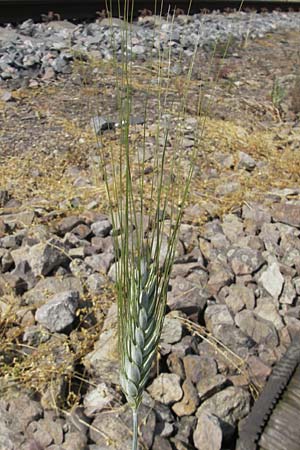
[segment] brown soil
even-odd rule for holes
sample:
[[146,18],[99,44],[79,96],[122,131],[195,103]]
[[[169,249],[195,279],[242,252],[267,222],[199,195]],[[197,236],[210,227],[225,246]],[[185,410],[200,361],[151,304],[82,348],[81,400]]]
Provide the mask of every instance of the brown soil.
[[[211,54],[202,51],[197,59],[189,91],[187,114],[194,117],[197,113],[195,98],[201,88],[204,93],[202,110],[207,116],[204,136],[199,154],[200,175],[196,176],[192,191],[193,204],[211,201],[223,210],[231,208],[252,196],[260,197],[273,188],[294,186],[299,181],[300,165],[299,147],[300,141],[299,121],[300,107],[299,57],[298,52],[300,32],[278,32],[253,41],[229,44],[227,57],[223,58],[225,46],[217,48],[211,65]],[[84,191],[75,187],[68,174],[67,167],[77,167],[91,178],[91,160],[98,153],[96,141],[89,120],[97,113],[104,117],[117,115],[117,103],[114,69],[111,64],[102,64],[94,61],[89,63],[75,62],[72,76],[55,81],[32,83],[33,87],[23,88],[13,92],[13,101],[1,103],[0,128],[0,187],[8,189],[11,195],[23,203],[46,202],[48,211],[56,207],[64,201],[83,196],[90,200],[103,191],[101,186],[88,188]],[[157,69],[157,63],[150,62],[136,63],[133,67],[134,76],[132,84],[134,113],[142,115],[146,92],[150,85],[150,93],[148,123],[154,123],[157,106],[157,86],[151,83],[152,75]],[[250,175],[236,171],[236,166],[228,168],[217,162],[216,153],[231,154],[234,162],[241,149],[261,163],[261,169]],[[183,95],[186,75],[174,75],[169,86],[169,105],[176,105],[176,100]],[[241,188],[232,194],[215,199],[215,190],[218,184],[233,177],[241,184]],[[116,133],[110,131],[104,135],[104,141],[114,142],[117,138]],[[143,134],[143,127],[137,127],[134,133],[137,140]],[[213,177],[205,176],[212,168],[216,171]],[[103,206],[101,198],[99,206]]]

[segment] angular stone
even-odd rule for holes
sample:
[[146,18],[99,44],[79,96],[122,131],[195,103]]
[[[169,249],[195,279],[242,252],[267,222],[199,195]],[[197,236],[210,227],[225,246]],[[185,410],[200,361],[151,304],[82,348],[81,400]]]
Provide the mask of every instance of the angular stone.
[[95,135],[100,135],[103,131],[110,130],[114,129],[115,125],[115,121],[110,120],[103,118],[105,117],[97,116],[96,116],[91,119],[90,123],[92,130],[97,134]]
[[188,354],[190,354],[195,351],[197,351],[197,347],[196,342],[194,337],[190,335],[189,335],[182,337],[181,341],[173,345],[172,346],[172,352],[176,353],[179,357],[183,357]]
[[234,276],[232,272],[228,266],[217,261],[210,264],[208,268],[209,270],[209,279],[207,285],[207,289],[211,295],[216,296],[222,287],[231,284],[234,278]]
[[248,352],[250,348],[252,348],[255,344],[252,338],[246,334],[240,329],[235,326],[226,324],[219,324],[214,327],[213,333],[215,338],[216,338],[234,352],[244,359],[248,356]]
[[[130,408],[126,407],[123,411],[119,412],[104,411],[97,414],[89,431],[91,440],[100,446],[101,450],[110,450],[112,447],[116,450],[123,450],[131,447],[132,441],[132,413]],[[141,405],[139,409],[138,422],[138,427],[141,434],[141,440],[145,443],[146,448],[150,448],[153,442],[155,426],[156,422],[155,417],[155,413],[149,408],[143,405]]]
[[32,400],[29,396],[25,394],[21,394],[15,398],[11,399],[9,405],[8,411],[11,416],[15,418],[18,423],[23,431],[25,431],[28,425],[33,421],[41,418],[43,411],[39,402]]
[[262,274],[259,279],[259,281],[266,291],[273,297],[277,300],[280,295],[281,294],[284,282],[284,279],[280,271],[279,266],[277,262],[272,262],[268,267]]
[[271,367],[270,367],[264,363],[261,359],[256,356],[253,355],[248,358],[247,363],[249,370],[250,375],[253,380],[258,383],[264,385],[266,380],[269,376],[271,373]]
[[182,385],[183,393],[183,397],[181,401],[173,405],[172,408],[176,415],[180,417],[185,416],[189,416],[195,412],[199,403],[199,399],[197,391],[193,384],[190,380],[185,380]]
[[248,171],[252,171],[255,169],[256,165],[256,161],[248,154],[244,152],[240,151],[238,154],[238,169],[244,169]]
[[295,278],[294,277],[293,284],[294,284],[297,295],[300,296],[300,276]]
[[183,362],[187,379],[196,384],[201,380],[213,376],[217,373],[217,363],[213,358],[209,356],[205,356],[201,357],[197,355],[188,355],[183,358]]
[[74,277],[66,277],[62,279],[54,277],[48,277],[39,281],[34,288],[24,294],[23,298],[28,305],[40,306],[45,303],[55,295],[63,292],[70,291],[77,291],[81,296],[83,293],[83,288],[82,284],[80,280]]
[[88,239],[91,234],[91,229],[85,224],[81,224],[83,223],[79,224],[75,227],[72,230],[72,234],[74,234],[77,238],[81,240]]
[[226,237],[223,233],[217,233],[213,236],[212,236],[210,240],[212,245],[215,249],[225,249],[229,247],[230,245],[230,243]]
[[84,412],[87,417],[93,417],[95,414],[112,405],[113,401],[116,396],[114,392],[107,383],[99,383],[95,388],[87,392],[87,393],[84,397],[83,404],[85,408]]
[[221,374],[216,374],[210,377],[206,378],[201,378],[197,384],[197,388],[198,394],[200,400],[203,401],[211,396],[215,394],[225,387],[228,382],[228,378],[225,376]]
[[22,211],[17,213],[11,214],[6,214],[1,216],[1,218],[4,222],[7,225],[11,228],[18,227],[16,228],[21,228],[28,227],[32,224],[35,217],[35,215],[34,211]]
[[261,227],[261,231],[259,235],[259,236],[263,241],[266,248],[266,250],[274,252],[275,249],[275,251],[279,249],[279,246],[278,246],[280,238],[280,234],[277,227],[277,224],[271,223],[263,223]]
[[240,183],[237,181],[230,181],[219,184],[215,189],[215,195],[219,197],[225,196],[233,193],[238,191],[241,187]]
[[251,398],[249,393],[243,389],[235,386],[230,386],[214,395],[202,403],[198,409],[196,415],[199,418],[202,413],[209,413],[215,415],[223,421],[233,426],[237,425],[237,422],[248,414],[250,410],[250,400]]
[[112,326],[112,328],[101,333],[93,351],[86,355],[83,360],[83,364],[90,373],[94,374],[104,382],[112,383],[118,385],[119,385],[119,363],[118,340],[117,326]]
[[7,273],[5,274],[0,274],[0,296],[7,295],[15,294],[16,295],[22,295],[27,288],[27,285],[25,281],[17,275],[15,275],[11,273]]
[[229,295],[225,297],[225,302],[228,307],[233,313],[237,313],[245,307],[248,309],[253,309],[255,305],[255,298],[254,291],[250,288],[246,286],[238,284],[232,284],[228,289],[228,293]]
[[33,274],[36,276],[43,276],[48,275],[51,271],[59,266],[64,263],[68,261],[68,259],[65,248],[63,243],[57,239],[53,238],[46,243],[40,243],[28,248],[24,247],[12,251],[11,254],[14,260],[16,266],[23,261],[27,261],[32,270]]
[[64,450],[84,450],[86,449],[87,441],[87,436],[82,433],[82,432],[77,431],[75,432],[70,432],[66,434],[65,442],[63,443],[62,448]]
[[107,279],[102,275],[96,273],[89,276],[86,283],[89,291],[92,295],[97,295],[104,292],[104,287],[107,283]]
[[168,440],[160,436],[155,436],[154,442],[152,448],[152,450],[172,450],[172,447],[169,441]]
[[174,344],[180,341],[182,336],[183,330],[183,326],[180,320],[174,317],[175,314],[181,315],[177,312],[173,310],[172,312],[166,315],[164,319],[163,327],[160,340],[162,343],[169,344]]
[[230,250],[227,255],[233,271],[237,275],[242,275],[251,274],[257,271],[264,263],[264,259],[261,253],[248,247],[246,248],[234,248]]
[[176,374],[181,378],[179,379],[183,380],[185,376],[183,364],[182,360],[177,353],[173,353],[173,352],[169,354],[167,360],[167,365],[171,373],[174,373]]
[[193,434],[193,438],[194,444],[196,449],[201,450],[221,450],[222,446],[222,442],[223,436],[222,429],[220,425],[220,420],[215,415],[208,413],[204,412],[198,415],[198,419],[197,426]]
[[176,437],[183,442],[184,442],[188,443],[192,434],[192,433],[195,428],[197,420],[194,416],[184,416],[176,423],[177,431]]
[[73,216],[69,216],[62,219],[55,225],[55,229],[60,236],[64,236],[67,232],[69,232],[78,225],[84,223],[84,222],[80,217],[72,215]]
[[225,305],[220,305],[216,304],[214,305],[210,305],[206,308],[204,316],[205,324],[208,329],[208,330],[213,332],[214,328],[219,325],[234,325],[234,320],[227,306]]
[[163,373],[159,375],[147,389],[150,394],[155,400],[167,405],[174,403],[180,400],[183,396],[183,392],[180,383],[180,377],[175,374]]
[[271,215],[268,207],[259,203],[253,202],[247,202],[247,203],[243,205],[242,211],[242,215],[243,219],[246,219],[251,220],[256,223],[259,227],[266,223],[266,224],[271,222]]
[[79,293],[74,291],[67,291],[62,293],[55,296],[46,303],[37,309],[35,316],[37,322],[38,322],[44,326],[52,332],[60,332],[73,323],[76,317],[76,312],[79,305]]
[[[296,290],[293,285],[292,281],[290,277],[286,277],[285,280],[284,286],[281,294],[279,300],[280,303],[283,304],[293,305],[294,301],[296,297]],[[294,282],[295,284],[295,279]]]
[[208,296],[204,289],[182,277],[177,277],[171,281],[172,290],[168,292],[167,299],[167,304],[171,310],[179,310],[184,312],[189,315],[197,312],[197,313],[201,312],[204,308],[207,302]]
[[244,310],[235,315],[235,321],[237,325],[244,333],[252,338],[258,344],[264,343],[268,344],[272,349],[278,345],[278,337],[276,329],[272,323],[258,317],[252,311]]
[[[172,269],[171,274],[171,278],[182,277],[184,278],[188,276],[193,273],[197,273],[197,274],[201,273],[202,277],[204,276],[206,281],[207,277],[206,273],[203,269],[203,265],[201,263],[197,262],[187,262],[179,263],[175,262]],[[188,257],[190,256],[186,255],[184,255]],[[193,257],[191,254],[191,258]]]
[[291,225],[291,226],[300,228],[300,202],[294,203],[289,203],[276,203],[272,205],[271,212],[274,221],[281,222],[285,224]]
[[114,254],[110,253],[105,253],[101,254],[96,254],[85,258],[85,263],[95,271],[98,272],[103,273],[107,273],[109,270],[115,258]]
[[104,220],[94,222],[91,226],[91,229],[93,233],[96,237],[100,237],[104,238],[109,235],[110,232],[112,228],[112,226],[109,220],[108,219],[104,219]]
[[259,301],[257,306],[254,310],[254,313],[258,316],[268,321],[272,322],[277,330],[283,329],[284,325],[284,324],[281,316],[278,311],[278,310],[274,304],[274,303]]
[[222,225],[221,223],[221,228],[223,232],[229,241],[233,243],[237,241],[240,237],[244,235],[244,226],[242,221],[234,214],[226,214],[223,218]]

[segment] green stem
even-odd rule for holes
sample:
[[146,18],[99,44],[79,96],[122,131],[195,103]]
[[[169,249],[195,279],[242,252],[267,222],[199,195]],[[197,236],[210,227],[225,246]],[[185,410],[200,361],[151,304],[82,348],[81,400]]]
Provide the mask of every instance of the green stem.
[[133,425],[133,435],[132,446],[132,450],[138,450],[138,413],[137,409],[132,409]]

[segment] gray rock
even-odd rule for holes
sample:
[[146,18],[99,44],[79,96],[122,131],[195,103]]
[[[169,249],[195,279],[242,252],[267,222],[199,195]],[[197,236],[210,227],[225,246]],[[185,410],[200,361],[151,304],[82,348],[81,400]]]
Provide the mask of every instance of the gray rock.
[[185,377],[185,376],[183,364],[182,360],[178,354],[179,353],[174,352],[173,354],[173,352],[169,354],[167,360],[167,365],[169,369],[170,372],[173,373],[177,374],[180,378],[182,381]]
[[95,116],[91,119],[90,123],[92,130],[98,135],[100,135],[102,132],[107,130],[111,130],[115,128],[115,121],[110,120],[105,118],[101,116]]
[[280,271],[280,268],[277,262],[272,262],[268,267],[262,274],[259,279],[259,281],[265,290],[273,297],[277,300],[281,294],[284,283],[284,279]]
[[24,440],[24,436],[22,432],[22,428],[19,423],[16,417],[9,413],[5,404],[0,404],[0,450],[14,450],[20,447]]
[[86,283],[89,291],[92,295],[98,295],[102,293],[103,293],[104,287],[107,283],[107,280],[103,275],[95,273],[95,274],[90,275],[87,279]]
[[193,352],[197,351],[197,346],[195,342],[195,338],[193,336],[187,335],[182,338],[181,341],[173,345],[172,346],[172,352],[176,353],[179,357],[183,357],[188,354],[190,354]]
[[55,228],[58,234],[62,236],[69,232],[78,225],[84,223],[84,222],[80,217],[73,215],[66,217],[62,219],[56,224]]
[[252,274],[258,270],[265,262],[261,252],[252,249],[247,247],[248,248],[234,248],[229,250],[227,255],[233,271],[237,275],[241,275]]
[[[289,305],[293,305],[294,301],[295,300],[297,291],[296,292],[297,286],[294,278],[294,285],[290,277],[286,277],[285,280],[283,289],[279,299],[279,302],[282,304]],[[296,288],[296,290],[294,287],[295,284]],[[300,283],[299,286],[300,288]]]
[[220,424],[220,420],[215,415],[208,413],[202,412],[204,413],[199,414],[198,419],[197,426],[193,434],[193,438],[194,444],[196,449],[201,450],[221,450],[222,446],[222,442],[223,436],[222,429]]
[[213,358],[209,356],[205,356],[201,357],[197,355],[188,355],[183,358],[183,362],[186,375],[187,379],[196,384],[203,379],[209,378],[212,376],[216,375],[217,371],[217,363]]
[[103,273],[107,273],[109,270],[115,258],[114,254],[110,253],[106,253],[102,254],[96,254],[85,258],[85,263],[95,271],[98,272]]
[[227,182],[220,184],[216,187],[215,192],[216,196],[221,197],[226,196],[233,193],[238,191],[241,187],[240,183],[237,181],[227,181]]
[[192,433],[196,426],[197,419],[193,416],[183,416],[177,423],[177,429],[176,438],[183,442],[188,443],[191,437]]
[[235,315],[235,321],[237,325],[243,332],[254,340],[257,344],[265,343],[272,348],[276,347],[278,344],[278,337],[275,326],[270,322],[260,318],[251,311],[244,310]]
[[255,297],[254,293],[252,289],[246,286],[238,284],[232,284],[228,289],[228,296],[225,297],[225,301],[227,306],[233,313],[237,313],[245,307],[248,309],[253,309],[255,305]]
[[26,327],[22,338],[23,342],[27,343],[29,345],[38,347],[37,346],[41,343],[45,342],[50,339],[50,334],[48,330],[47,330],[43,327],[39,325],[33,325],[35,326]]
[[95,222],[91,225],[91,229],[93,233],[96,237],[103,237],[103,238],[108,236],[112,228],[112,226],[109,220],[107,219],[106,219],[99,221]]
[[[117,411],[113,413],[111,411],[98,413],[95,418],[89,431],[91,439],[103,450],[108,450],[112,447],[117,450],[123,450],[126,448],[130,448],[132,443],[132,413],[130,408],[126,407],[121,413]],[[141,404],[139,411],[138,419],[139,421],[140,438],[147,448],[151,448],[153,441],[156,421],[155,416],[155,412]]]
[[196,415],[199,419],[203,413],[216,415],[218,418],[232,426],[236,426],[237,422],[248,414],[250,410],[250,398],[251,400],[250,393],[239,387],[231,386],[217,393],[201,404],[197,411]]
[[216,296],[221,289],[223,287],[232,283],[234,279],[234,275],[228,266],[223,263],[216,261],[212,261],[214,262],[209,264],[209,279],[207,285],[207,289],[211,295]]
[[244,235],[244,231],[243,228],[244,226],[241,220],[234,214],[226,214],[223,219],[221,226],[221,228],[224,234],[230,242],[236,242],[240,237]]
[[94,388],[87,393],[84,397],[83,404],[85,408],[84,412],[87,417],[93,417],[95,414],[112,405],[115,398],[115,392],[110,388],[108,384],[104,383],[99,383],[96,388]]
[[78,308],[79,304],[79,293],[74,291],[67,291],[56,295],[42,306],[37,309],[35,316],[36,320],[52,332],[60,332],[73,323],[76,317],[76,312]]
[[35,215],[34,211],[20,211],[22,212],[18,212],[11,214],[6,214],[1,216],[1,218],[5,224],[12,228],[16,227],[19,228],[29,227],[33,222]]
[[254,310],[254,313],[258,316],[268,321],[272,322],[277,330],[283,329],[284,325],[281,315],[280,315],[278,310],[274,304],[274,303],[262,301],[262,299],[260,299],[257,306]]
[[155,436],[154,442],[152,448],[152,450],[172,450],[172,447],[169,441],[168,440],[160,436]]
[[244,152],[240,151],[238,154],[238,168],[240,169],[244,169],[248,171],[252,171],[255,169],[256,165],[256,161],[248,154]]
[[294,202],[296,203],[289,202],[284,203],[276,203],[272,205],[271,212],[274,221],[281,222],[287,224],[291,226],[300,228],[300,202]]
[[211,396],[215,394],[225,387],[228,383],[228,379],[223,375],[221,374],[217,374],[207,378],[201,378],[197,384],[197,388],[198,394],[200,400],[203,401]]
[[293,284],[294,284],[297,295],[300,296],[300,276],[293,279]]
[[82,224],[79,224],[72,229],[72,234],[76,236],[79,240],[83,240],[88,239],[91,234],[91,230],[90,227],[85,224],[81,223]]
[[277,225],[273,223],[264,223],[261,227],[261,231],[259,235],[259,237],[263,240],[266,250],[274,254],[278,254],[279,250],[279,245],[280,234],[277,228]]
[[77,431],[78,432],[70,432],[66,434],[65,440],[62,446],[62,450],[84,450],[86,449],[87,441],[87,436],[85,435],[81,432]]
[[214,327],[214,337],[216,338],[234,352],[244,359],[248,356],[249,349],[253,347],[255,343],[252,338],[246,334],[240,329],[235,326],[226,324],[219,324]]
[[33,400],[26,394],[20,394],[20,395],[10,400],[9,405],[8,411],[11,416],[16,420],[16,430],[19,426],[24,432],[28,426],[32,421],[40,419],[42,417],[43,411],[39,402]]
[[199,403],[199,399],[197,391],[195,387],[191,381],[187,379],[183,383],[182,387],[183,391],[183,397],[180,402],[176,403],[172,406],[172,410],[174,411],[176,415],[180,417],[185,416],[189,416],[195,412]]
[[32,270],[33,274],[36,276],[43,276],[47,275],[54,269],[58,268],[62,264],[68,261],[66,250],[63,243],[57,239],[53,238],[47,242],[34,245],[28,248],[26,247],[22,247],[19,249],[11,251],[11,254],[16,266],[23,261],[27,261]]
[[92,267],[85,261],[79,258],[74,258],[70,263],[69,267],[71,272],[74,277],[81,279],[85,279],[92,275],[93,271]]
[[161,338],[161,342],[165,344],[174,344],[180,341],[182,336],[183,330],[183,326],[180,320],[174,317],[176,314],[181,315],[177,312],[173,310],[172,312],[166,315],[164,319],[163,330],[162,328]]
[[204,308],[209,297],[209,296],[205,290],[194,283],[182,277],[177,277],[173,280],[171,280],[171,284],[172,290],[168,292],[167,299],[167,303],[171,310],[179,310],[189,315],[197,312],[197,313],[201,312]]
[[217,305],[210,305],[206,308],[204,316],[205,324],[209,331],[210,331],[214,332],[214,328],[218,326],[219,325],[234,325],[234,320],[227,306],[225,305],[219,305],[215,304]]
[[83,360],[83,364],[89,372],[97,376],[101,381],[119,385],[119,365],[118,342],[117,326],[113,326],[112,328],[101,333],[93,351],[86,355]]
[[52,297],[56,294],[58,294],[69,291],[77,291],[81,296],[83,293],[83,287],[80,280],[74,277],[66,277],[62,279],[54,277],[47,277],[39,281],[34,288],[24,294],[23,298],[28,305],[40,306],[48,301]]
[[183,392],[180,383],[180,377],[175,374],[163,373],[159,375],[147,389],[150,394],[155,400],[167,405],[174,403],[180,400],[183,396]]

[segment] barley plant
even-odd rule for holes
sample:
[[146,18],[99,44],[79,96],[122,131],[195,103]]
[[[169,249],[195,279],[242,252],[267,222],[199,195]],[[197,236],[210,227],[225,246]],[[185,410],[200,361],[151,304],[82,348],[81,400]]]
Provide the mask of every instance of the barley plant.
[[[116,260],[116,289],[118,304],[118,326],[120,365],[120,384],[133,413],[133,450],[138,449],[138,410],[156,353],[163,325],[169,277],[176,252],[178,233],[194,170],[198,146],[204,123],[200,116],[201,106],[201,91],[193,94],[196,110],[194,121],[194,147],[183,151],[184,126],[186,118],[186,107],[192,82],[192,71],[198,46],[197,42],[187,67],[184,78],[178,90],[172,76],[172,48],[165,50],[158,48],[157,53],[150,58],[147,65],[150,76],[149,81],[144,83],[143,108],[143,124],[140,128],[141,139],[134,141],[133,134],[132,116],[135,106],[134,87],[142,68],[137,65],[131,53],[132,4],[125,2],[123,14],[122,43],[122,56],[113,58],[119,116],[117,132],[119,136],[117,147],[100,136],[101,160],[102,177],[105,182],[113,230]],[[152,138],[150,163],[148,159],[148,137]],[[174,15],[170,12],[168,19],[171,29],[174,22]],[[182,55],[177,55],[178,62],[182,61]],[[154,6],[160,16],[162,10]]]

